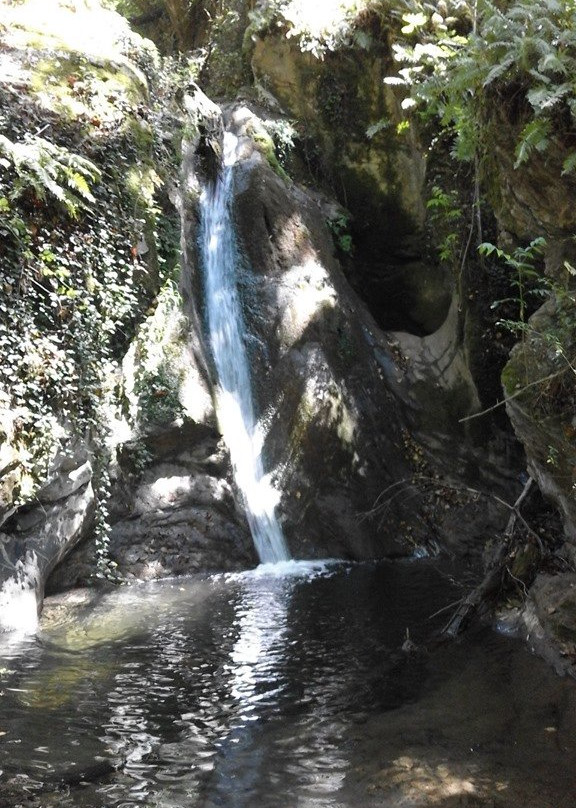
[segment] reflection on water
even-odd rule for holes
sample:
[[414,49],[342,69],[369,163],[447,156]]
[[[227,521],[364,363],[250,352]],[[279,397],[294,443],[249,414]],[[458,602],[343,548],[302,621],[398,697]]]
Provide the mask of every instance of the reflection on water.
[[[237,575],[177,580],[126,588],[107,596],[71,628],[54,626],[19,649],[7,647],[0,659],[2,694],[0,765],[5,783],[19,773],[26,775],[32,805],[89,808],[254,808],[326,808],[481,805],[511,808],[573,808],[576,723],[575,683],[559,679],[514,641],[485,631],[455,644],[424,648],[442,617],[429,618],[456,596],[450,582],[429,560],[376,565],[308,564],[292,562]],[[123,762],[118,771],[76,777],[101,759]],[[407,630],[419,650],[407,654],[402,648]],[[54,783],[64,777],[68,785],[55,794]]]
[[270,706],[284,689],[279,674],[285,654],[285,636],[287,629],[287,612],[289,597],[287,580],[272,573],[266,587],[262,587],[260,579],[247,579],[236,612],[235,624],[239,633],[230,653],[230,663],[224,667],[230,672],[230,692],[237,702],[239,726],[245,726],[246,722],[258,720],[261,701]]

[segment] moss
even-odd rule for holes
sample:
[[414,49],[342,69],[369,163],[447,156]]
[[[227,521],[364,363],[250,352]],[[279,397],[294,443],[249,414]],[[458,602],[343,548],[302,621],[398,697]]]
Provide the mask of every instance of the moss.
[[141,154],[146,156],[151,160],[150,156],[155,142],[155,133],[147,122],[136,118],[132,116],[128,116],[125,122],[125,131],[130,138],[136,151]]
[[290,178],[284,169],[280,164],[277,157],[273,140],[271,136],[262,131],[256,131],[252,133],[252,137],[259,151],[266,159],[268,163],[275,173],[287,182],[290,182]]
[[160,177],[152,164],[147,165],[137,164],[129,167],[126,173],[125,186],[129,193],[139,200],[147,207],[154,205],[155,191],[161,183]]
[[370,123],[384,112],[378,103],[379,83],[373,84],[369,63],[359,54],[355,54],[355,58],[339,53],[330,56],[316,83],[316,102],[324,124],[329,128],[336,127],[336,131],[345,142],[355,139],[365,141],[365,133]]
[[509,396],[518,390],[521,386],[520,380],[514,363],[511,359],[503,369],[501,376],[502,385],[506,395]]
[[120,65],[109,61],[99,64],[78,53],[49,56],[41,60],[35,65],[31,78],[31,90],[43,107],[47,108],[68,119],[78,119],[83,117],[97,127],[109,122],[122,120],[126,113],[126,105],[141,103],[146,98],[146,88],[138,78],[136,71],[132,72],[126,68],[123,73]]

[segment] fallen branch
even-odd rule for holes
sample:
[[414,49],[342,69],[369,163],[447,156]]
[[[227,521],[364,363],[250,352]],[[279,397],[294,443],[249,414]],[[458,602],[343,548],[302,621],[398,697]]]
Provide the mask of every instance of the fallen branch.
[[[528,495],[533,483],[533,479],[529,477],[520,495],[513,506],[509,506],[511,510],[510,516],[501,541],[493,558],[490,567],[481,583],[463,600],[441,633],[450,637],[456,637],[463,629],[465,624],[479,608],[497,594],[501,587],[503,575],[507,570],[509,575],[508,563],[510,556],[510,543],[518,520],[527,525],[520,513],[520,507]],[[530,530],[531,534],[535,535],[534,531]]]

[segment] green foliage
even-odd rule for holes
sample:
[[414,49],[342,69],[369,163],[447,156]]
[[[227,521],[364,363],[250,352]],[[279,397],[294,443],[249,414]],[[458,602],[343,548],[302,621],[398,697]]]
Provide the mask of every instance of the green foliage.
[[528,123],[523,129],[515,148],[515,168],[517,168],[523,163],[527,161],[534,152],[545,153],[549,146],[552,126],[551,121],[538,118],[536,118]]
[[111,455],[106,449],[102,448],[96,458],[93,481],[94,487],[98,495],[98,506],[96,510],[94,522],[94,533],[96,556],[96,569],[93,575],[95,579],[105,579],[114,583],[121,583],[122,579],[118,571],[116,562],[110,558],[110,532],[111,526],[109,518],[108,502],[110,498],[112,485],[109,470]]
[[[464,161],[479,157],[491,147],[488,124],[501,105],[510,107],[523,123],[516,148],[516,167],[520,166],[534,154],[546,152],[552,136],[561,137],[571,131],[576,123],[576,87],[570,77],[576,74],[576,8],[573,0],[516,0],[503,9],[492,0],[477,0],[476,23],[465,38],[456,30],[434,30],[432,22],[434,15],[428,4],[413,2],[414,13],[404,15],[404,42],[395,47],[396,59],[402,65],[397,76],[389,76],[387,82],[404,85],[412,94],[406,103],[416,102],[423,109],[436,115],[444,128],[452,133],[454,141],[453,154]],[[575,170],[576,160],[571,154],[565,162],[564,172]]]
[[144,372],[139,376],[135,391],[138,397],[141,416],[145,424],[164,425],[172,423],[185,413],[179,398],[179,390],[181,382],[180,373],[165,362],[152,372]]
[[391,121],[387,118],[382,118],[377,121],[369,126],[366,131],[366,137],[371,140],[380,132],[387,129],[391,126]]
[[273,139],[264,128],[252,131],[252,137],[259,150],[266,159],[270,167],[283,179],[288,182],[291,180],[278,159]]
[[436,185],[432,189],[431,196],[426,205],[429,213],[428,223],[435,236],[434,240],[438,245],[438,252],[440,260],[455,266],[459,255],[461,242],[461,225],[463,213],[461,204],[456,190],[446,191]]
[[563,166],[562,175],[568,174],[572,172],[576,169],[576,152],[572,152],[563,162]]
[[537,262],[541,259],[546,243],[545,238],[539,237],[530,242],[526,247],[518,247],[511,253],[507,253],[490,242],[485,242],[479,245],[478,250],[481,255],[488,257],[496,257],[504,262],[507,267],[512,270],[511,287],[517,293],[512,297],[496,301],[492,304],[492,308],[499,308],[506,304],[512,304],[518,313],[514,318],[500,320],[499,324],[516,333],[525,334],[531,299],[546,297],[550,294],[550,285],[543,285],[542,274],[537,267]]
[[348,214],[341,212],[328,219],[327,223],[333,237],[336,248],[346,255],[352,255],[354,248],[352,236],[350,232],[350,218]]
[[[550,429],[557,443],[544,446],[543,459],[550,467],[559,465],[558,454],[567,452],[573,454],[572,429],[571,422],[576,401],[576,359],[574,352],[576,337],[575,295],[571,283],[576,271],[569,263],[565,262],[566,278],[545,278],[539,265],[546,246],[544,238],[537,238],[527,245],[508,253],[487,242],[479,246],[483,256],[501,261],[512,274],[510,284],[513,294],[493,303],[492,308],[503,314],[498,324],[521,340],[502,372],[502,383],[508,396],[522,396],[522,406],[539,420],[539,428]],[[550,299],[550,305],[540,308],[543,298]]]
[[294,140],[297,134],[294,125],[291,121],[284,119],[279,119],[275,120],[265,120],[264,124],[267,131],[270,135],[272,139],[278,163],[283,170],[287,171],[290,160],[294,147]]
[[127,17],[132,17],[150,10],[157,5],[156,0],[105,0],[104,5]]
[[95,527],[99,572],[109,578],[115,573],[108,559],[108,523],[107,502],[111,486],[108,470],[112,448],[107,429],[119,404],[119,366],[131,339],[167,276],[174,274],[179,240],[175,211],[167,204],[165,186],[175,172],[178,157],[177,130],[172,141],[160,136],[169,127],[174,91],[163,86],[161,70],[150,106],[142,105],[142,98],[110,90],[110,83],[103,77],[109,93],[95,87],[107,101],[106,114],[93,123],[81,115],[75,119],[62,109],[58,81],[46,86],[41,107],[31,94],[17,94],[0,83],[0,234],[1,246],[0,309],[0,351],[2,355],[2,394],[16,415],[14,441],[22,462],[23,482],[14,500],[15,507],[29,501],[44,479],[51,458],[58,449],[61,435],[83,435],[96,455],[94,482],[97,500]]
[[0,165],[9,171],[13,168],[16,177],[8,196],[12,202],[31,190],[39,200],[45,200],[47,191],[64,205],[69,214],[76,218],[79,208],[94,200],[89,184],[101,180],[101,172],[91,160],[38,136],[26,135],[23,142],[15,142],[0,133]]
[[344,0],[337,6],[326,8],[324,14],[319,14],[318,7],[311,3],[302,3],[291,0],[267,0],[267,2],[258,4],[249,13],[250,23],[245,33],[244,46],[245,52],[249,51],[252,40],[271,34],[282,34],[287,38],[296,40],[300,49],[318,59],[323,59],[327,53],[352,45],[368,51],[374,42],[368,32],[356,25],[358,14],[362,12],[368,4],[365,0]]
[[229,0],[225,3],[213,3],[209,15],[209,33],[206,40],[206,69],[203,75],[203,86],[211,97],[230,97],[252,81],[252,76],[244,46],[244,30],[247,24],[246,16],[247,4],[242,0]]
[[187,368],[187,354],[183,348],[187,338],[186,320],[182,312],[182,300],[177,283],[169,277],[158,294],[155,310],[140,326],[131,346],[128,359],[132,370],[127,372],[126,388],[123,392],[126,413],[134,431],[141,436],[157,426],[170,424],[186,415],[185,409],[180,399],[181,388],[185,380]]

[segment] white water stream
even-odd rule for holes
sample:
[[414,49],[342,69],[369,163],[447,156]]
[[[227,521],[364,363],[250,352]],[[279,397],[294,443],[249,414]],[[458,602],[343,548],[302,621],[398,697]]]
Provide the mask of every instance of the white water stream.
[[245,344],[245,327],[237,285],[237,270],[239,258],[230,207],[234,165],[236,160],[237,138],[226,132],[224,139],[224,164],[218,179],[204,190],[201,199],[202,226],[200,236],[200,246],[203,262],[207,318],[211,346],[218,376],[217,411],[221,432],[230,451],[236,482],[243,496],[248,520],[257,552],[262,563],[274,563],[289,559],[290,555],[275,512],[278,496],[264,470],[261,453],[262,440],[254,410],[249,364]]

